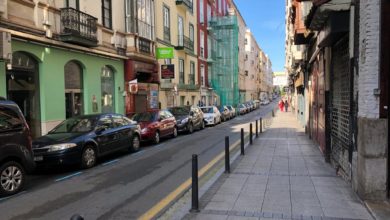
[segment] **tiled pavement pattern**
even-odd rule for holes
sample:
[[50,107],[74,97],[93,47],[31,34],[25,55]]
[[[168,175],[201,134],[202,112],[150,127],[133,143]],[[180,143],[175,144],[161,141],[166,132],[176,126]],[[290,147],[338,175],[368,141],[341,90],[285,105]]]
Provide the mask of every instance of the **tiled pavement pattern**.
[[254,145],[248,148],[245,156],[240,159],[233,167],[231,174],[224,174],[208,191],[200,200],[201,208],[200,212],[188,214],[184,219],[219,220],[254,220],[259,219],[263,220],[288,219],[320,220],[343,219],[373,219],[365,207],[358,198],[349,185],[336,175],[335,169],[325,162],[318,148],[304,133],[291,113],[278,112],[271,125],[259,138],[254,140]]

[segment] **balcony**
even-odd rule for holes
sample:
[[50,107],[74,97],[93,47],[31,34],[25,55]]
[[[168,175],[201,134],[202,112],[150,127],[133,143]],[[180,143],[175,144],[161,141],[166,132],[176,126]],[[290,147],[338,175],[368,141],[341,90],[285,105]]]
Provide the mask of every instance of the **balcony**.
[[193,1],[191,0],[176,0],[176,4],[178,7],[182,7],[183,9],[188,10],[192,12],[193,10]]
[[178,84],[178,89],[181,90],[197,90],[199,89],[199,85],[193,84]]
[[189,38],[183,35],[178,35],[178,45],[174,48],[177,50],[181,50],[185,49],[189,51],[194,52],[194,42]]
[[61,16],[60,20],[61,24],[60,40],[66,42],[72,43],[89,47],[96,47],[98,42],[97,37],[97,18],[72,8],[61,8]]
[[170,41],[170,27],[168,27],[164,26],[163,32],[164,40],[166,41]]

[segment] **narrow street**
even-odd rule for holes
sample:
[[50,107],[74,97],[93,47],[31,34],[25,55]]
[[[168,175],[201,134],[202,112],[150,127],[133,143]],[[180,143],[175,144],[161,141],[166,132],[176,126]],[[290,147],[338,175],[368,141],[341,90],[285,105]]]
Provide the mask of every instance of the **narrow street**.
[[199,154],[199,169],[224,150],[224,136],[229,135],[232,143],[238,140],[240,136],[239,129],[243,127],[248,130],[247,122],[252,122],[256,119],[269,113],[276,104],[272,103],[247,115],[239,116],[234,119],[213,127],[209,127],[202,131],[198,131],[191,135],[182,134],[175,139],[167,139],[157,146],[150,145],[143,148],[137,153],[127,155],[107,158],[96,167],[88,170],[68,170],[60,173],[30,176],[31,182],[26,191],[10,198],[4,198],[0,200],[1,219],[68,219],[75,213],[81,214],[85,219],[134,219],[139,217],[191,176],[191,154]]

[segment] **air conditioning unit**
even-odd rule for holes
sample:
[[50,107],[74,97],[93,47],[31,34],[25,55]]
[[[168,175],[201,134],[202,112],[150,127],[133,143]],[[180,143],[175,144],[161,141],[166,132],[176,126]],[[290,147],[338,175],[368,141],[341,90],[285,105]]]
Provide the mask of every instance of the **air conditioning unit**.
[[0,31],[0,60],[11,60],[12,56],[11,39],[11,34],[8,32]]

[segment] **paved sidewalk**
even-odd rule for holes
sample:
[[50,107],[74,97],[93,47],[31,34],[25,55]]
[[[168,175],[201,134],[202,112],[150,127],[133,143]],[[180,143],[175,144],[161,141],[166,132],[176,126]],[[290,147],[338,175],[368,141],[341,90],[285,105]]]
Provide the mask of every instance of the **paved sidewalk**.
[[250,220],[261,219],[342,219],[373,219],[365,207],[347,183],[337,176],[335,171],[330,165],[326,163],[317,146],[304,134],[304,130],[298,126],[298,122],[291,113],[278,112],[271,125],[259,138],[254,140],[253,146],[247,148],[246,155],[238,160],[232,167],[232,173],[222,175],[200,200],[201,209],[199,213],[191,213],[185,216],[185,219],[218,220],[222,219],[235,220],[246,219]]

